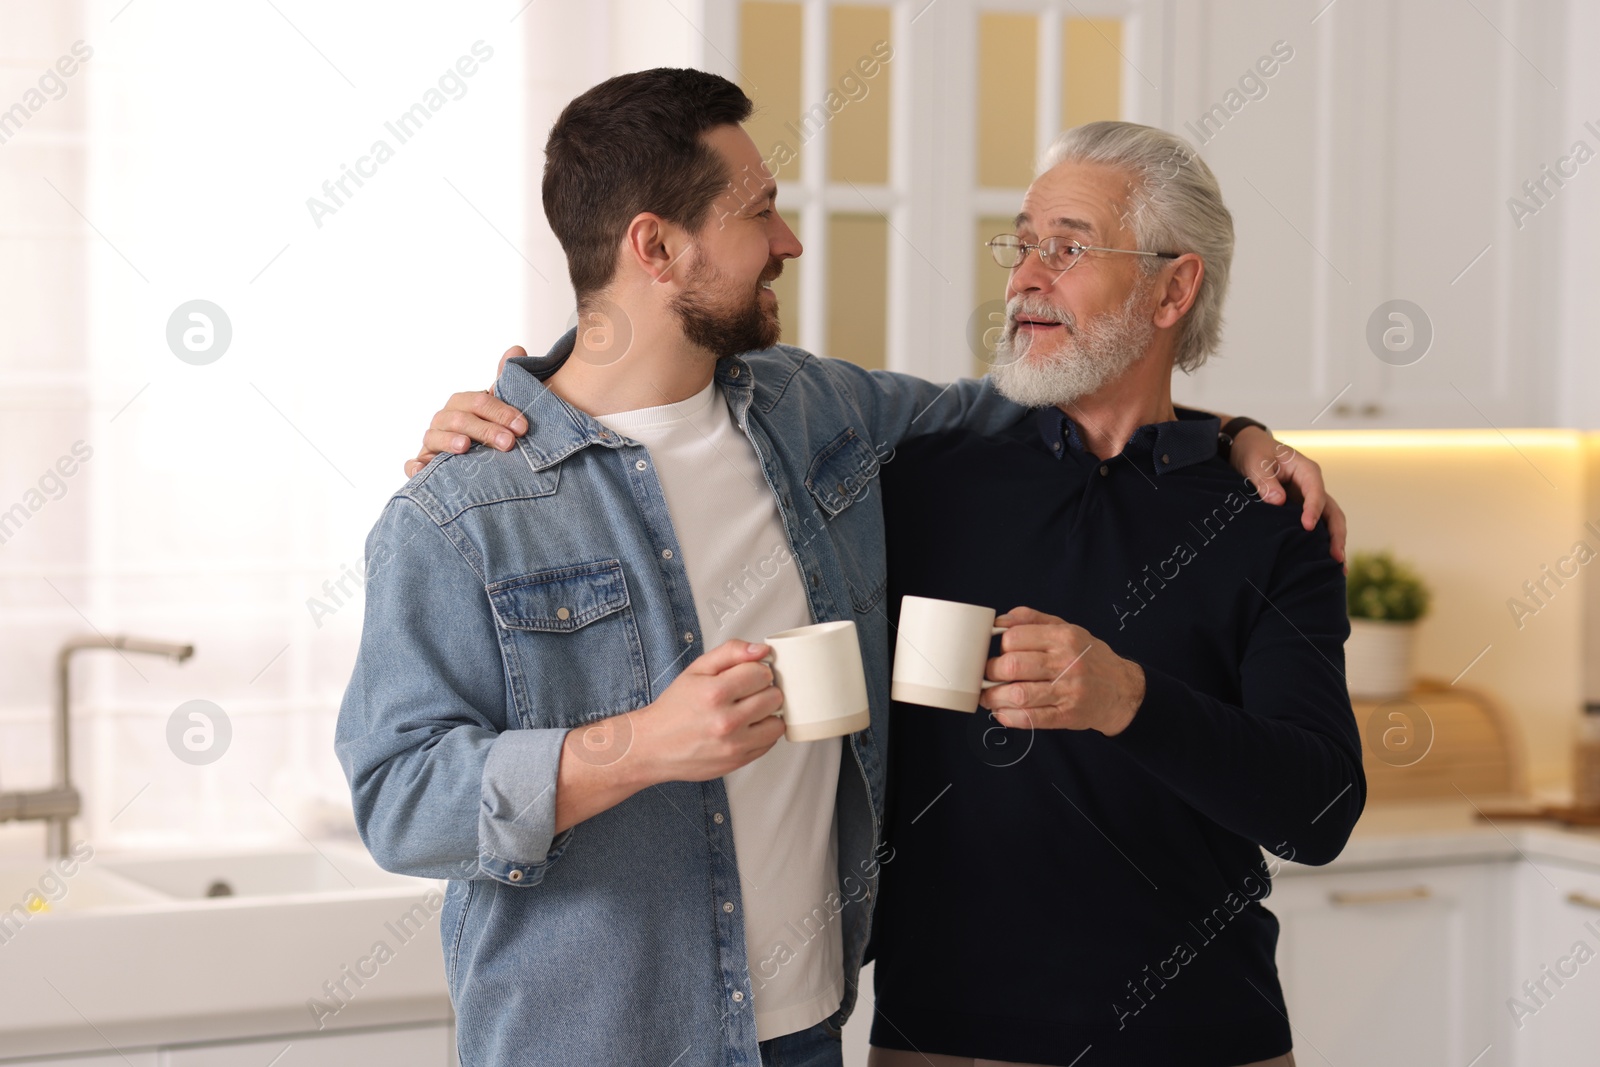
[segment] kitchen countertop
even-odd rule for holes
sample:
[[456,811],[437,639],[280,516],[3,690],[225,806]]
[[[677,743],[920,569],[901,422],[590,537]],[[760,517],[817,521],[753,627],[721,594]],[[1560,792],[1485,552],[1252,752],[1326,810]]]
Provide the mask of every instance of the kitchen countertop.
[[[1325,871],[1347,871],[1396,866],[1431,865],[1499,859],[1529,859],[1600,869],[1600,829],[1567,827],[1552,820],[1509,819],[1496,816],[1487,821],[1478,817],[1472,802],[1464,800],[1369,804],[1340,857],[1322,868],[1284,862],[1279,876],[1307,875]],[[1478,800],[1478,806],[1491,813],[1510,804]]]

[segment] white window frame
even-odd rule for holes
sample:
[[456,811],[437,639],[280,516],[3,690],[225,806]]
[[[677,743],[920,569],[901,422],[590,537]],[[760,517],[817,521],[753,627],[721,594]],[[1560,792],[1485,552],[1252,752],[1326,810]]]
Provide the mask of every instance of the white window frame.
[[[887,7],[891,22],[889,171],[887,183],[870,185],[828,181],[831,130],[826,124],[805,146],[797,176],[782,175],[784,210],[798,214],[805,253],[794,266],[799,278],[798,308],[790,310],[800,347],[827,355],[829,219],[833,213],[877,213],[889,224],[885,366],[942,381],[970,375],[974,360],[966,339],[975,288],[972,236],[980,217],[1014,214],[1024,190],[979,188],[976,179],[979,15],[992,10],[1032,14],[1040,18],[1036,88],[1036,149],[1043,149],[1061,128],[1062,28],[1069,18],[1117,18],[1124,22],[1121,94],[1125,118],[1158,123],[1171,109],[1170,93],[1163,95],[1164,27],[1169,24],[1171,0],[888,0],[798,0],[802,13],[802,102],[823,100],[833,79],[828,52],[830,9],[841,6]],[[739,0],[703,0],[697,7],[705,31],[693,63],[737,79]]]

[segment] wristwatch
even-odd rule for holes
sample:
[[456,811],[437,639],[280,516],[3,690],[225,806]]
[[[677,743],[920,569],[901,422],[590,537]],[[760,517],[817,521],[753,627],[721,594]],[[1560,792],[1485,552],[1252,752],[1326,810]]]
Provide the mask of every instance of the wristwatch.
[[1243,416],[1239,416],[1229,420],[1218,432],[1218,453],[1224,460],[1231,457],[1231,448],[1237,435],[1244,429],[1248,427],[1257,427],[1270,434],[1270,429],[1259,421]]

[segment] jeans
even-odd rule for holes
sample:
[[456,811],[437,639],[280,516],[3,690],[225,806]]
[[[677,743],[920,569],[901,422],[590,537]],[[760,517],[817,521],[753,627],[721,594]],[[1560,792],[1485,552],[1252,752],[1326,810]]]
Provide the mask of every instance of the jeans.
[[762,1067],[842,1067],[842,1033],[824,1020],[810,1028],[759,1043]]

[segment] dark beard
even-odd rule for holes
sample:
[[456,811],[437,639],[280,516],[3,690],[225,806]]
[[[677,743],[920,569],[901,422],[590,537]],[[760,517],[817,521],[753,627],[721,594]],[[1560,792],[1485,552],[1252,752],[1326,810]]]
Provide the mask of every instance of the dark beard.
[[701,260],[688,273],[689,288],[673,300],[672,309],[678,316],[687,339],[720,359],[773,347],[781,337],[781,326],[776,315],[769,315],[762,306],[759,288],[737,307],[729,311],[714,306],[707,295],[717,287],[720,278],[716,271]]

